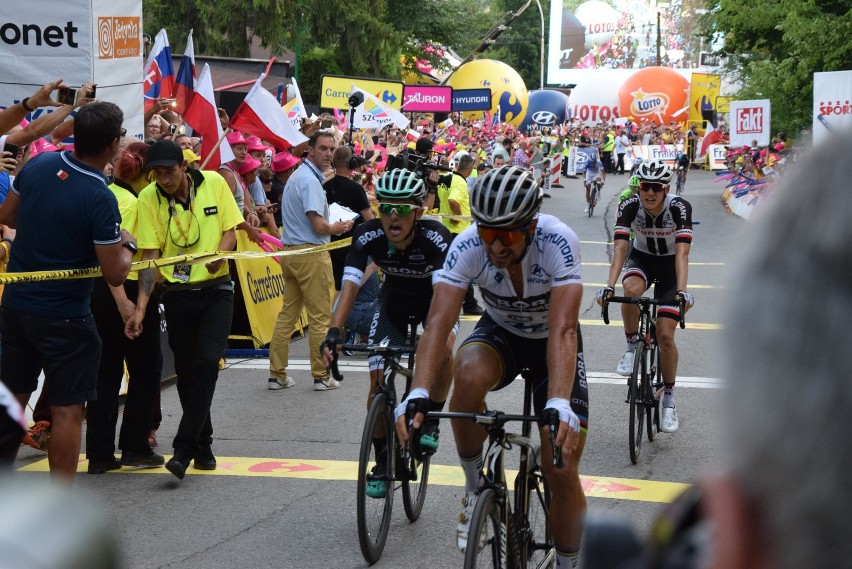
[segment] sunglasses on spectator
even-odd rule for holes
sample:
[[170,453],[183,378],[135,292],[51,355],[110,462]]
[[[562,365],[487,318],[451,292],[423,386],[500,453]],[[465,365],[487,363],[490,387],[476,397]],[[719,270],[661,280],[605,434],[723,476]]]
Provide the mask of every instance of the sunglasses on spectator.
[[399,217],[404,217],[410,215],[418,207],[410,204],[380,203],[379,202],[378,207],[379,212],[384,215],[391,216],[394,212]]
[[529,223],[523,226],[512,228],[496,228],[477,226],[478,233],[483,242],[489,245],[493,244],[495,240],[499,239],[504,246],[512,246],[516,244],[524,242],[529,228]]
[[663,184],[656,182],[639,182],[639,190],[644,192],[651,191],[655,193],[663,192],[665,187]]

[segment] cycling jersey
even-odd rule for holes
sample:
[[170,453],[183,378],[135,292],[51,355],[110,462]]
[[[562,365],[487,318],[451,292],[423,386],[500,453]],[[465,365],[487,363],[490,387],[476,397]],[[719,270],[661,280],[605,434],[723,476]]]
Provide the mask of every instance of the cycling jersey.
[[684,168],[688,167],[690,165],[690,161],[689,156],[684,153],[680,153],[682,154],[679,154],[676,160],[677,165],[678,165]]
[[633,244],[634,249],[648,254],[662,256],[675,255],[675,243],[692,243],[692,232],[691,205],[681,197],[668,194],[665,199],[663,210],[655,217],[649,214],[641,204],[640,198],[637,194],[621,203],[618,210],[614,239],[630,239],[631,229],[635,236]]
[[353,232],[351,248],[347,256],[342,281],[349,280],[359,285],[370,258],[374,261],[385,275],[384,287],[392,287],[396,293],[411,296],[426,293],[431,295],[433,280],[437,271],[443,266],[445,257],[450,246],[451,236],[448,230],[439,222],[431,220],[422,220],[415,222],[413,230],[415,234],[412,242],[403,250],[397,250],[390,244],[383,230],[381,220],[377,218],[357,226]]
[[478,235],[475,224],[458,235],[449,250],[443,269],[437,276],[437,282],[443,282],[459,288],[466,288],[471,280],[476,280],[484,300],[486,311],[498,325],[521,337],[530,338],[548,338],[548,314],[551,288],[559,286],[582,283],[579,241],[574,231],[552,215],[540,214],[535,234],[521,263],[524,285],[523,298],[516,294],[507,269],[496,267],[489,262],[483,242]]

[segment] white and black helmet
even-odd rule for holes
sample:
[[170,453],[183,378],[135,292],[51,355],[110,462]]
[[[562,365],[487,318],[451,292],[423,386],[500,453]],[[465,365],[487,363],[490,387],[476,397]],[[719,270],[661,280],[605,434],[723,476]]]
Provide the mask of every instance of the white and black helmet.
[[669,166],[663,162],[657,159],[644,160],[640,165],[636,173],[640,181],[661,183],[665,185],[669,184],[672,178],[672,172]]
[[535,180],[530,170],[508,165],[490,171],[477,178],[472,191],[470,204],[473,217],[481,226],[511,226],[522,225],[530,221],[538,211],[543,198],[543,193],[539,181]]

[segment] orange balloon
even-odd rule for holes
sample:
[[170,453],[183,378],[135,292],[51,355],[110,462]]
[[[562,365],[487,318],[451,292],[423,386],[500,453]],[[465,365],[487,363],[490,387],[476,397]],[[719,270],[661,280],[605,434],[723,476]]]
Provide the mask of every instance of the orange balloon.
[[648,121],[658,124],[666,124],[672,121],[685,120],[684,114],[688,112],[688,95],[690,83],[683,75],[669,68],[663,67],[649,67],[637,71],[629,76],[619,89],[619,106],[620,116],[633,116],[639,122]]

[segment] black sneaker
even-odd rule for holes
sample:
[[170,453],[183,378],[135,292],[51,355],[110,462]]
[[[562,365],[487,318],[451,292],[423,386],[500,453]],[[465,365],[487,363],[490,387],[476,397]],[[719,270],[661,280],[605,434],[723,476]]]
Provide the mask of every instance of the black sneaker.
[[216,459],[212,452],[211,445],[202,445],[199,452],[194,456],[194,468],[198,470],[212,471],[216,469],[217,465]]
[[88,474],[102,474],[108,471],[119,470],[122,466],[122,462],[113,456],[104,460],[96,459],[89,459],[87,471]]
[[121,465],[127,467],[138,469],[157,468],[164,465],[165,461],[163,456],[153,451],[145,453],[122,452]]
[[187,454],[183,451],[176,449],[174,455],[165,465],[166,469],[179,479],[183,479],[186,471],[193,456]]

